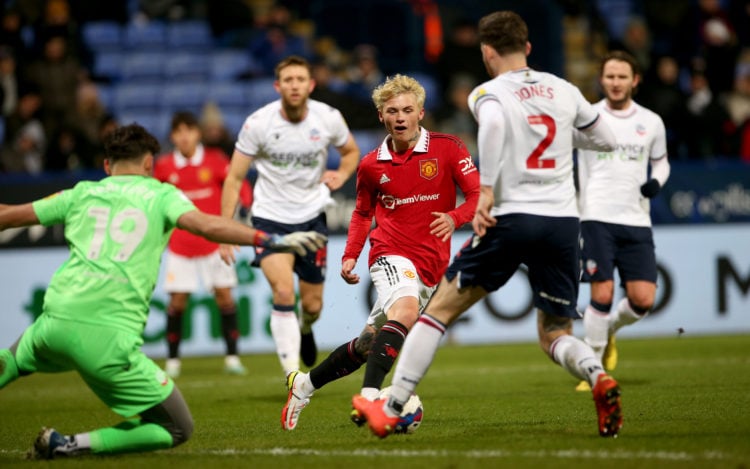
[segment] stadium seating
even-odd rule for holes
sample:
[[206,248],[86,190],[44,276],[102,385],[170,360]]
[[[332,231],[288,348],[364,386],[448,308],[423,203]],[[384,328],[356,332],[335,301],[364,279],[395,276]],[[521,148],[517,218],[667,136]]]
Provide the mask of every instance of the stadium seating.
[[157,112],[161,110],[161,102],[165,87],[160,83],[140,83],[126,82],[115,85],[113,103],[114,101],[114,113],[119,116],[124,113],[141,112]]
[[123,81],[156,82],[161,82],[164,78],[164,68],[169,54],[157,51],[150,51],[148,52],[131,52],[124,55],[122,62],[122,66],[120,76]]
[[120,124],[125,125],[133,123],[137,123],[145,128],[157,138],[162,145],[166,147],[169,141],[169,137],[172,113],[168,112],[158,112],[126,112],[119,115],[118,120]]
[[214,81],[209,83],[206,99],[213,102],[222,109],[228,107],[239,107],[246,108],[249,104],[247,98],[247,84],[242,82],[226,81]]
[[168,53],[164,67],[164,76],[168,82],[173,83],[176,81],[191,80],[207,80],[210,75],[210,65],[209,54],[205,52],[175,52],[173,53]]
[[123,35],[124,37],[123,28],[119,23],[112,21],[91,21],[83,24],[81,30],[82,38],[84,42],[91,51],[96,53],[121,50],[124,44]]
[[97,79],[102,80],[116,81],[121,79],[123,65],[125,54],[118,51],[100,51],[95,54],[92,73]]
[[251,110],[255,110],[272,101],[279,99],[279,95],[274,88],[274,84],[275,78],[266,77],[262,78],[256,78],[248,82],[246,89],[246,94],[248,105]]
[[172,83],[164,87],[160,102],[161,104],[161,109],[168,111],[174,111],[178,110],[189,111],[197,115],[200,114],[202,108],[206,101],[207,90],[207,86],[205,82],[201,81],[189,82],[191,81],[181,81]]
[[165,48],[167,44],[167,28],[164,22],[156,21],[150,21],[145,23],[137,22],[131,22],[126,25],[125,30],[125,45],[132,50],[152,50]]
[[166,37],[167,45],[170,49],[188,50],[193,51],[210,49],[213,44],[213,37],[209,26],[205,21],[189,20],[174,22],[168,24]]
[[211,79],[216,81],[221,80],[234,80],[244,74],[250,75],[258,72],[259,67],[253,60],[248,52],[242,49],[217,49],[212,52],[210,61]]

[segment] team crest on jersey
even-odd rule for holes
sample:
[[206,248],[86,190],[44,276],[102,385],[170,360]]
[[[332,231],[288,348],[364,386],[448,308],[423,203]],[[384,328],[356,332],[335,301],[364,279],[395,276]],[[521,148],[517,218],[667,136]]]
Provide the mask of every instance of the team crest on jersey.
[[406,269],[402,272],[405,277],[409,279],[415,279],[416,277],[416,275],[414,271],[407,269]]
[[210,169],[206,168],[200,168],[198,172],[198,180],[202,183],[206,183],[210,181],[212,177],[212,175]]
[[437,176],[438,170],[438,164],[437,159],[429,159],[420,161],[420,175],[424,178],[430,180]]
[[586,260],[586,271],[588,275],[593,275],[598,271],[598,267],[596,261],[591,259],[587,259],[589,260]]
[[310,133],[310,140],[312,141],[316,141],[320,140],[321,136],[319,130],[315,129],[312,129]]
[[637,135],[642,136],[646,135],[646,130],[645,126],[641,124],[637,124],[636,127],[636,131]]

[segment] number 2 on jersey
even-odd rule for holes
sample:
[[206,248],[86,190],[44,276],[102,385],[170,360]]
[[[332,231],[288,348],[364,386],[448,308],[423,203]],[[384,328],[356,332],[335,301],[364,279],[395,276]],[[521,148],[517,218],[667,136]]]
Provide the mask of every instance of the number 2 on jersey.
[[[109,224],[109,238],[119,244],[120,248],[113,256],[113,260],[122,262],[127,261],[147,233],[148,219],[142,211],[136,208],[128,208],[116,214]],[[94,260],[98,258],[100,254],[107,235],[107,228],[111,210],[107,207],[90,207],[88,212],[89,216],[95,219],[94,226],[94,233],[88,253],[88,258]],[[125,224],[129,225],[127,230]]]
[[553,141],[556,134],[556,125],[554,119],[547,115],[531,115],[527,117],[528,125],[541,125],[546,127],[546,134],[545,136],[526,159],[526,165],[527,169],[550,169],[555,168],[555,159],[550,159],[542,160],[541,157]]

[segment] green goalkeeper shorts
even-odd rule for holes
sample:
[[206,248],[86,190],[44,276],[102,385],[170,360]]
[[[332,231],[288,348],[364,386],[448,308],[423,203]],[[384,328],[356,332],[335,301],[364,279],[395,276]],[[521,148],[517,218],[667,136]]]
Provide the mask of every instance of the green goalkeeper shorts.
[[55,318],[45,312],[23,334],[16,352],[16,361],[21,374],[35,372],[55,373],[76,370],[94,393],[115,412],[126,418],[134,416],[164,401],[172,391],[174,383],[154,361],[150,359],[141,351],[142,337],[131,332],[99,325]]

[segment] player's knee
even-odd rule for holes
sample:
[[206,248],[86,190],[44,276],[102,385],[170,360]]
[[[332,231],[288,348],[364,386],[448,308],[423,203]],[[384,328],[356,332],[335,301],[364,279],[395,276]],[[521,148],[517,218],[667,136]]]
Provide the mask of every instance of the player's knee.
[[194,428],[194,423],[191,415],[188,415],[187,418],[174,423],[171,428],[167,428],[173,440],[173,447],[179,446],[189,440],[192,435]]
[[653,296],[646,295],[642,296],[635,296],[627,299],[631,309],[638,315],[643,316],[651,310],[653,306]]

